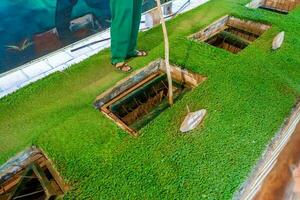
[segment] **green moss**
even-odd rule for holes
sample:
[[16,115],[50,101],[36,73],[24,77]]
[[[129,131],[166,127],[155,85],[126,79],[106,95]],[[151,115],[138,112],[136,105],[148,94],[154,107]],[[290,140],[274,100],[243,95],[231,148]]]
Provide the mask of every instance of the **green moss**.
[[[244,180],[268,143],[288,115],[300,92],[300,45],[299,32],[300,8],[286,16],[263,10],[251,10],[244,7],[247,1],[233,0],[213,0],[208,3],[168,22],[171,44],[171,58],[172,62],[208,77],[207,82],[190,92],[141,130],[142,137],[132,138],[92,106],[95,97],[126,76],[110,66],[108,49],[62,73],[56,73],[9,96],[0,100],[0,163],[4,163],[7,159],[31,144],[35,144],[45,150],[65,179],[72,185],[72,189],[64,198],[69,199],[229,199]],[[237,55],[225,51],[203,43],[188,41],[187,36],[199,30],[225,14],[231,14],[239,17],[272,24],[272,28]],[[160,57],[163,57],[162,30],[158,27],[140,35],[140,48],[148,50],[150,54],[147,58],[132,59],[131,64],[137,69]],[[186,114],[186,104],[193,110],[206,108],[209,113],[202,126],[188,135],[180,135],[179,127]],[[286,31],[286,39],[282,48],[274,52],[270,50],[273,37],[281,30]]]

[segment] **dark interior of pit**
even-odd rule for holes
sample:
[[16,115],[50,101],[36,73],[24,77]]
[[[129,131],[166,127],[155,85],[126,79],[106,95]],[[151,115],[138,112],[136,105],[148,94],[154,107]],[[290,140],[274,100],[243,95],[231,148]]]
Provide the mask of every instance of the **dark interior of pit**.
[[[41,200],[46,199],[46,194],[41,183],[38,179],[37,176],[33,170],[31,166],[26,174],[24,174],[24,178],[20,183],[16,189],[15,187],[15,191],[11,191],[13,192],[12,197],[12,199],[28,199],[28,200],[32,199]],[[50,180],[54,178],[50,176],[52,175],[50,174],[48,174],[48,178],[49,176]]]
[[[59,181],[56,174],[50,173],[53,172],[52,166],[49,170],[49,166],[47,159],[39,155],[35,155],[28,159],[27,167],[22,165],[25,163],[14,163],[11,167],[17,166],[23,169],[15,174],[9,173],[3,177],[0,181],[0,200],[46,200],[44,199],[50,200],[55,199],[64,194],[63,189],[59,186],[63,185]],[[35,159],[36,157],[41,157],[37,160],[30,162],[31,159]]]
[[20,176],[21,178],[18,183],[4,194],[0,196],[1,200],[19,199],[26,200],[43,200],[48,199],[46,200],[55,199],[59,195],[63,193],[56,182],[54,178],[50,172],[46,167],[42,168],[37,164],[33,164],[28,167],[25,170]]
[[287,14],[294,9],[300,4],[300,0],[266,0],[262,3],[264,4],[258,8],[282,14]]
[[248,29],[242,29],[235,27],[234,27],[227,25],[229,27],[224,30],[218,33],[205,41],[207,43],[216,47],[224,49],[232,53],[236,54],[238,53],[244,49],[250,44],[261,36],[252,32],[251,33],[251,29],[247,30]]
[[[168,85],[167,78],[166,74],[162,73],[161,74],[149,81],[126,96],[122,98],[113,104],[109,106],[110,111],[129,127],[134,130],[138,130],[144,126],[156,117],[169,106],[168,101]],[[177,82],[173,81],[173,91],[175,100],[181,97],[189,89],[182,84]]]
[[229,27],[212,37],[205,41],[207,43],[216,47],[225,49],[226,50],[236,54],[238,53],[245,48],[252,42],[256,40],[259,36],[259,35],[240,29],[233,27]]

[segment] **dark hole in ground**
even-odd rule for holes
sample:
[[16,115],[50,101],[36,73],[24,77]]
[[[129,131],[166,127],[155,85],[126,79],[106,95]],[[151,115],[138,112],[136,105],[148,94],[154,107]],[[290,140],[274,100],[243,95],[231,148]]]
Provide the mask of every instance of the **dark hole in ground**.
[[[131,93],[109,106],[109,109],[121,120],[128,126],[134,130],[138,130],[151,121],[169,106],[167,101],[168,91],[168,87],[167,76],[164,74],[159,75]],[[184,86],[177,82],[173,81],[173,89],[175,100],[185,93],[188,89]]]
[[[151,63],[147,66],[139,70],[132,75],[119,82],[117,85],[97,97],[95,104],[93,105],[124,130],[134,136],[138,136],[137,131],[150,122],[167,108],[169,107],[168,100],[168,86],[167,77],[165,71],[165,64],[163,60],[160,59]],[[179,99],[188,91],[206,80],[206,77],[193,73],[175,66],[171,66],[171,74],[173,82],[173,95],[175,101]]]
[[0,167],[0,200],[22,199],[23,200],[35,200],[54,199],[62,195],[67,188],[58,174],[51,165],[50,161],[44,156],[40,150],[35,148],[30,149],[25,151],[20,154],[7,162],[7,163]]
[[[240,37],[235,35],[235,34],[228,31],[229,30],[224,30],[206,41],[205,42],[216,47],[225,49],[226,50],[236,54],[248,46],[249,43],[245,41]],[[249,34],[244,34],[247,35]]]
[[219,48],[221,48],[233,53],[237,54],[253,42],[263,34],[270,26],[252,21],[239,19],[231,16],[225,16],[212,24],[201,31],[189,37],[198,41],[202,41]]
[[46,194],[40,182],[34,173],[33,170],[30,170],[28,174],[25,176],[27,176],[23,181],[21,186],[19,186],[19,190],[17,191],[15,191],[14,196],[13,194],[12,199],[32,200],[43,200],[46,198]]

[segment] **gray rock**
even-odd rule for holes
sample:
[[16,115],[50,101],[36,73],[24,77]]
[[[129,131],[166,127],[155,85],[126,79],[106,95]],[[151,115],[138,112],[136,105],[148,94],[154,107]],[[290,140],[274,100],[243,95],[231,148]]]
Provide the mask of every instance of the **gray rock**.
[[285,36],[285,32],[284,31],[280,32],[273,40],[272,47],[273,50],[275,50],[279,49],[282,45],[284,41]]
[[248,5],[247,3],[247,7],[250,8],[255,9],[263,5],[263,0],[252,0]]
[[185,118],[182,124],[181,123],[180,131],[183,133],[185,133],[194,129],[201,123],[206,115],[207,111],[206,109],[203,109],[198,111],[189,113],[188,114]]

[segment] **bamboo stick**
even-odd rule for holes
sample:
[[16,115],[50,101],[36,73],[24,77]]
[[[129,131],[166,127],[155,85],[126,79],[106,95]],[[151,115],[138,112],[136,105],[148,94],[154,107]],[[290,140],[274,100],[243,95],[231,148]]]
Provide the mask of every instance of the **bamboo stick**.
[[165,49],[165,61],[166,71],[168,82],[168,98],[170,106],[172,106],[174,101],[173,100],[173,90],[171,72],[170,64],[169,59],[169,41],[168,34],[166,26],[165,19],[162,12],[161,7],[161,5],[160,0],[156,0],[157,4],[157,8],[161,19],[162,28],[163,30]]

